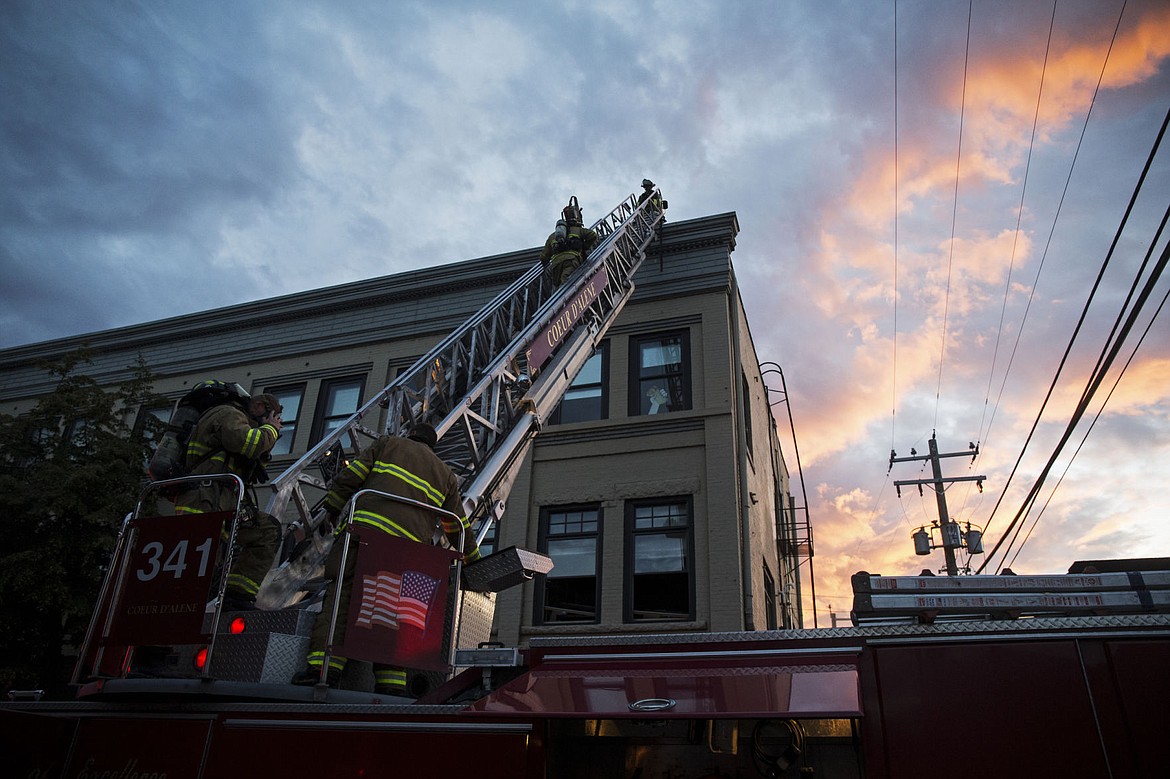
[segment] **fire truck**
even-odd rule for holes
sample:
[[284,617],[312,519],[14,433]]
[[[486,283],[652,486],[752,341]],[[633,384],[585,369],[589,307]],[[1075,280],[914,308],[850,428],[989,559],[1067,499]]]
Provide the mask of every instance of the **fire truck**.
[[[679,779],[709,777],[1109,776],[1164,776],[1170,761],[1162,713],[1170,696],[1170,562],[1096,560],[1055,576],[854,576],[852,626],[831,629],[533,638],[522,648],[489,641],[496,594],[548,572],[553,562],[537,552],[509,547],[468,565],[448,548],[367,534],[359,539],[353,597],[344,626],[323,604],[322,562],[335,542],[320,501],[329,480],[370,441],[429,421],[440,435],[436,450],[459,477],[471,530],[482,543],[502,515],[517,470],[534,437],[633,292],[633,277],[662,220],[666,202],[649,189],[642,199],[631,195],[592,227],[600,240],[585,262],[560,286],[537,264],[272,481],[266,511],[287,523],[289,540],[261,588],[257,610],[226,610],[225,583],[244,486],[235,476],[214,477],[237,496],[237,510],[174,519],[158,508],[169,481],[149,485],[124,523],[74,673],[76,701],[46,701],[29,690],[0,705],[0,765],[10,777],[98,777],[355,776]],[[339,684],[298,687],[288,682],[303,666],[311,625],[328,618],[333,639],[326,651],[350,658]],[[372,663],[408,666],[410,698],[373,693]],[[386,408],[386,428],[373,431],[363,420]]]

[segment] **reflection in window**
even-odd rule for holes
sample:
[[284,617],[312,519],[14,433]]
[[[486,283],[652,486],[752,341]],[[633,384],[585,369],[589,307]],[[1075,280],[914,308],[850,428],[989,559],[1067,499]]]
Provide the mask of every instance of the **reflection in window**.
[[351,377],[343,379],[330,380],[322,382],[319,404],[319,411],[317,415],[315,440],[319,440],[340,427],[357,411],[360,403],[363,386],[363,377]]
[[690,500],[684,498],[661,502],[638,501],[627,504],[628,555],[627,576],[627,621],[677,621],[693,619]]
[[298,425],[300,407],[304,396],[305,384],[294,386],[267,388],[264,391],[275,396],[283,408],[281,417],[282,423],[281,434],[271,452],[273,456],[288,454],[292,451]]
[[658,414],[691,408],[689,366],[689,339],[686,330],[675,333],[652,336],[636,337],[631,339],[631,381],[630,415]]
[[135,423],[134,431],[137,435],[141,435],[146,442],[148,449],[143,462],[143,468],[146,468],[164,434],[172,413],[173,406],[151,407],[142,406],[139,411]]
[[143,406],[139,411],[135,424],[135,431],[147,441],[152,452],[156,448],[164,433],[173,411],[173,407],[169,405],[152,407]]
[[542,593],[538,589],[537,610],[537,622],[541,624],[598,622],[598,552],[599,548],[600,508],[596,506],[581,507],[549,508],[542,510],[541,537],[540,550],[552,559],[554,567],[546,576]]
[[608,418],[607,407],[606,379],[608,371],[608,342],[603,342],[598,350],[590,357],[568,389],[552,417],[552,423],[559,424],[600,420]]

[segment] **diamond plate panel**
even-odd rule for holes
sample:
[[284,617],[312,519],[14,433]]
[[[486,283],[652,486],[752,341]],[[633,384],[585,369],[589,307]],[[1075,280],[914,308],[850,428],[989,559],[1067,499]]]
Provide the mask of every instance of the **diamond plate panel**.
[[210,675],[220,680],[284,684],[289,683],[293,675],[304,667],[309,641],[308,637],[274,633],[260,634],[242,633],[238,634],[224,634],[217,636]]
[[498,592],[523,583],[532,579],[534,575],[548,573],[552,568],[552,561],[547,556],[515,547],[510,547],[466,566],[463,571],[463,583],[466,588],[478,592]]
[[[317,612],[310,612],[304,609],[284,609],[271,611],[255,610],[223,612],[218,629],[219,634],[230,633],[232,620],[238,616],[245,620],[247,633],[278,633],[291,635],[306,636],[310,634]],[[205,630],[210,630],[210,613],[205,620]]]

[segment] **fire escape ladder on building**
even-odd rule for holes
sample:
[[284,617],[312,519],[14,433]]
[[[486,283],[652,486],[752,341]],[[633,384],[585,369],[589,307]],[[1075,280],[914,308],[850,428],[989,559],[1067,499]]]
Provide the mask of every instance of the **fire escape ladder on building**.
[[[558,289],[539,262],[319,441],[273,481],[266,511],[308,534],[322,518],[321,501],[328,482],[380,434],[405,435],[415,423],[433,424],[439,436],[436,452],[457,474],[474,531],[481,540],[500,516],[512,482],[531,441],[633,293],[633,278],[663,218],[660,196],[638,199],[632,194],[591,227],[600,238],[582,266]],[[387,421],[378,431],[369,426],[384,408]]]

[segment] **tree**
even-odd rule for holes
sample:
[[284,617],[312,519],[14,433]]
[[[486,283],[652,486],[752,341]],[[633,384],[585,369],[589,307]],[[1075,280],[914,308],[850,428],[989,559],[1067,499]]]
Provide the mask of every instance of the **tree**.
[[0,688],[43,688],[51,697],[68,697],[67,684],[73,661],[67,648],[81,643],[123,518],[132,510],[144,482],[144,468],[158,423],[139,409],[165,405],[166,399],[152,393],[152,376],[140,358],[132,378],[110,393],[92,378],[76,371],[79,365],[91,362],[85,348],[42,366],[56,382],[55,390],[24,415],[0,415],[0,625]]

